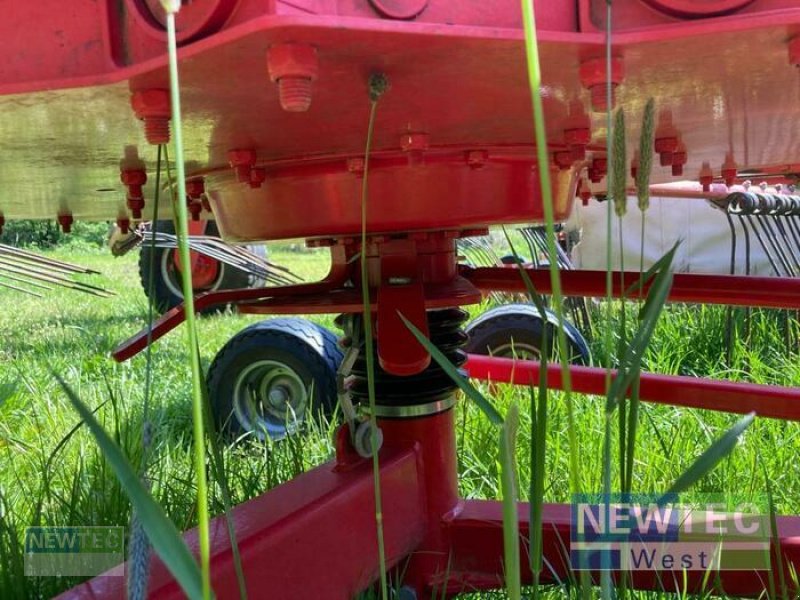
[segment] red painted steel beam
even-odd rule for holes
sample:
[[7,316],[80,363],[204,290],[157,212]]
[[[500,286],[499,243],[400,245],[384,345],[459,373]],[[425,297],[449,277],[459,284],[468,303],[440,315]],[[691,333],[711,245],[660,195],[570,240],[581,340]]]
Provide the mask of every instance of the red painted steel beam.
[[[760,416],[787,420],[800,421],[800,388],[794,388],[746,383],[686,376],[664,375],[642,372],[640,387],[640,399],[648,402],[742,414],[753,412]],[[537,384],[539,380],[540,363],[536,361],[510,359],[470,354],[465,367],[471,377],[481,380],[522,385]],[[570,366],[572,390],[583,394],[605,395],[605,370],[597,367]],[[547,370],[547,386],[553,389],[563,389],[561,366],[557,364],[549,364]]]
[[[472,500],[463,502],[462,509],[445,523],[453,549],[449,575],[445,581],[435,577],[431,586],[441,590],[444,586],[450,594],[472,591],[494,589],[503,586],[503,555],[502,506],[499,502]],[[543,545],[545,561],[542,576],[542,583],[568,582],[578,574],[570,574],[568,553],[571,533],[571,506],[566,504],[545,504],[543,512]],[[719,585],[728,595],[742,597],[762,595],[770,575],[767,571],[719,571]],[[786,580],[796,594],[787,570],[790,563],[796,569],[800,567],[800,517],[778,517],[777,522],[782,554],[787,573]],[[684,572],[639,572],[631,572],[633,586],[637,589],[651,589],[683,592]],[[527,539],[529,532],[529,504],[520,502],[518,510],[520,526],[523,583],[531,583],[531,572],[527,563]],[[686,571],[686,586],[688,590],[697,592],[703,589],[704,571]],[[714,589],[716,573],[711,576],[706,590]],[[592,573],[594,583],[599,583],[599,574]],[[773,545],[773,565],[776,564]]]
[[[306,600],[310,598],[349,600],[378,577],[378,569],[373,480],[371,461],[361,461],[340,471],[334,462],[325,464],[236,507],[232,511],[249,598],[269,600]],[[413,446],[402,450],[384,452],[381,457],[381,484],[384,497],[384,531],[388,564],[393,565],[420,545],[427,529],[419,457]],[[212,584],[218,600],[240,598],[224,515],[211,521],[211,542]],[[124,599],[126,578],[101,575],[59,596],[60,600]],[[160,560],[153,558],[147,597],[161,600],[185,598],[183,593]],[[198,554],[197,530],[185,533],[185,540],[194,554]]]
[[[667,300],[674,302],[717,304],[737,306],[755,306],[773,308],[800,309],[800,279],[723,275],[676,274]],[[526,293],[526,288],[517,268],[492,267],[478,268],[463,267],[461,274],[483,291]],[[571,270],[561,272],[562,292],[568,296],[602,297],[606,295],[606,271]],[[549,295],[552,291],[548,269],[525,269],[538,292]],[[613,274],[612,296],[617,298],[638,279],[638,273],[626,273],[624,287],[619,272]],[[626,294],[631,299],[638,297],[638,292]]]

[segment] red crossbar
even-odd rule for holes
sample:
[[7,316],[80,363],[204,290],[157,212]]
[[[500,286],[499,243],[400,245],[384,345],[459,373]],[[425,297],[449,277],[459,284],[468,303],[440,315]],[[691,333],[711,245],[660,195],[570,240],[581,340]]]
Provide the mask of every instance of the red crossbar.
[[[724,275],[676,274],[668,298],[672,302],[680,302],[800,309],[800,279]],[[526,293],[527,289],[517,268],[499,267],[474,268],[464,267],[460,273],[483,291]],[[562,292],[569,296],[601,297],[606,294],[606,271],[571,270],[561,272]],[[538,293],[549,294],[552,292],[549,270],[527,268],[526,271]],[[619,272],[613,272],[612,297],[619,298],[638,278],[638,273],[627,273],[623,283]],[[631,298],[638,298],[638,291],[626,295]],[[649,289],[645,285],[644,294]]]
[[[718,380],[695,377],[641,373],[640,399],[649,402],[743,414],[754,412],[760,416],[787,420],[800,421],[800,389],[795,388]],[[476,379],[502,383],[512,383],[518,385],[538,385],[541,364],[537,361],[512,359],[470,354],[465,366],[470,376]],[[583,394],[606,395],[605,370],[601,368],[570,365],[572,390]],[[553,389],[563,389],[561,364],[549,364],[547,370],[547,386]]]

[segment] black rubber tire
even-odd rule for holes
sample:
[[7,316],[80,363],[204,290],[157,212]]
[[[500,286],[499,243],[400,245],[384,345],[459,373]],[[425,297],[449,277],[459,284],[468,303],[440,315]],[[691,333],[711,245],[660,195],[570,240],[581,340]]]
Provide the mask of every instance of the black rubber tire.
[[279,363],[292,371],[303,383],[306,391],[313,391],[307,402],[305,416],[311,415],[315,419],[321,416],[330,417],[336,407],[337,397],[336,374],[343,357],[335,335],[324,327],[301,318],[277,318],[259,322],[245,328],[228,341],[216,356],[209,369],[207,383],[212,415],[219,431],[232,440],[250,432],[261,440],[267,435],[275,441],[286,436],[285,422],[260,428],[243,421],[235,409],[235,397],[240,378],[256,365],[265,361]]
[[[167,281],[168,274],[164,271],[172,266],[170,257],[175,250],[160,248],[152,249],[149,244],[143,244],[140,251],[139,260],[140,281],[145,293],[149,298],[149,292],[151,265],[154,267],[153,296],[154,305],[157,311],[162,314],[183,302],[183,294],[181,293],[179,280]],[[220,273],[211,288],[195,289],[196,293],[209,290],[247,288],[252,286],[252,277],[247,273],[220,262]],[[153,224],[155,231],[174,234],[175,230],[173,222],[169,220],[161,220]],[[205,234],[212,236],[219,236],[218,228],[213,221],[208,221]],[[207,308],[201,312],[206,315],[216,314],[224,311],[228,306],[223,305]]]
[[[543,320],[536,306],[525,304],[507,304],[488,310],[469,324],[466,329],[470,339],[466,347],[468,353],[508,357],[512,355],[511,347],[518,344],[522,351],[528,351],[528,357],[534,353],[529,350],[535,350],[540,356],[543,346],[544,327],[548,327],[548,357],[554,358],[557,319],[554,313],[547,311],[547,319]],[[591,360],[589,347],[581,333],[571,323],[565,322],[565,330],[570,360],[574,364],[590,364]]]

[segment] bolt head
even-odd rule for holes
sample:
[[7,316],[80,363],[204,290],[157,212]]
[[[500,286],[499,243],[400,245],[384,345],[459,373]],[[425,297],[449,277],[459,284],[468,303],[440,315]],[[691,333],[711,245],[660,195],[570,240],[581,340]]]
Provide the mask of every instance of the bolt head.
[[403,151],[409,152],[416,151],[423,151],[429,148],[429,138],[428,134],[422,133],[408,133],[401,136],[400,144]]
[[189,198],[194,199],[199,199],[205,191],[204,183],[204,179],[193,179],[186,182],[186,191]]
[[260,188],[262,184],[266,179],[266,172],[264,168],[251,168],[249,178],[249,183],[250,187],[255,189]]
[[133,170],[123,170],[120,174],[120,182],[127,186],[143,186],[147,181],[147,176],[145,171],[140,169]]
[[274,83],[285,77],[305,78],[313,81],[317,79],[319,67],[316,48],[307,44],[293,43],[285,43],[271,46],[267,53],[267,64],[270,78]]
[[568,129],[564,131],[564,137],[566,145],[570,147],[579,146],[587,146],[591,140],[591,132],[589,128],[575,128],[573,129]]
[[252,166],[256,161],[256,151],[253,149],[233,149],[228,151],[228,159],[231,167],[243,166]]
[[143,119],[149,117],[158,117],[170,119],[171,115],[171,107],[170,98],[168,90],[162,89],[146,89],[133,92],[130,100],[132,109],[139,119]]
[[466,162],[469,167],[475,169],[483,167],[487,163],[488,159],[488,151],[484,150],[472,150],[466,152]]
[[351,173],[360,174],[364,172],[365,164],[364,158],[360,157],[356,157],[347,159],[347,170]]

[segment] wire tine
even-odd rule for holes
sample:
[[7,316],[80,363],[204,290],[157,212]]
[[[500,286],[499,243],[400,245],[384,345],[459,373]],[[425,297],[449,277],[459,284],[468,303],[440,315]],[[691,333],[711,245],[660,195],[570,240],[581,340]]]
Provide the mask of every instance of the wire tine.
[[16,275],[6,273],[2,276],[7,279],[42,289],[49,291],[51,291],[53,288],[36,281],[37,280],[30,280],[27,278]]
[[77,273],[90,274],[94,274],[99,275],[99,272],[88,268],[51,258],[44,257],[40,255],[11,246],[4,244],[0,244],[0,253],[11,254],[26,258],[33,261],[55,266],[56,265],[64,269],[71,270]]
[[0,281],[0,287],[2,287],[33,296],[39,298],[43,298],[43,295],[33,291],[29,290],[10,284]]

